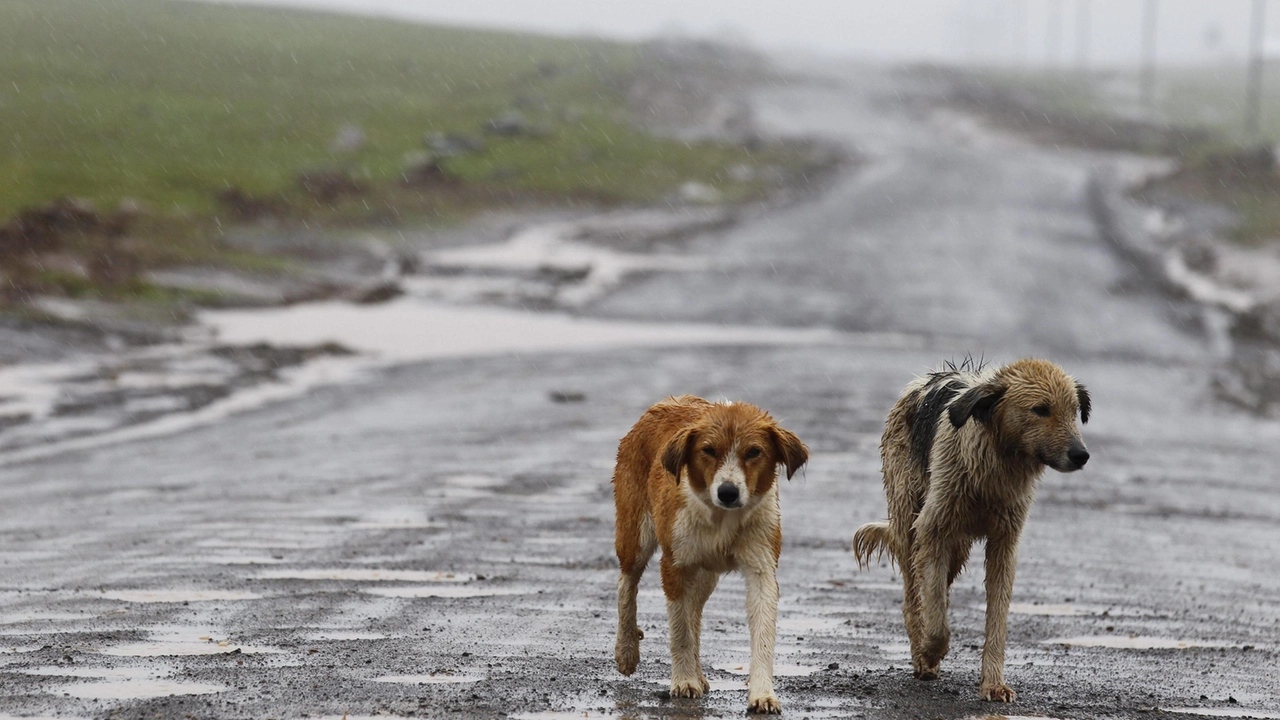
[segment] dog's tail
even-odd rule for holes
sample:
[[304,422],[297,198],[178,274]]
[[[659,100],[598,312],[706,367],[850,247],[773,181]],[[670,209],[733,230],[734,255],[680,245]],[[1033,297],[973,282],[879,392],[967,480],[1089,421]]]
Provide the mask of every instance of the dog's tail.
[[873,555],[881,556],[887,551],[891,551],[890,536],[890,527],[887,521],[865,524],[856,531],[853,537],[853,552],[859,568],[870,568]]

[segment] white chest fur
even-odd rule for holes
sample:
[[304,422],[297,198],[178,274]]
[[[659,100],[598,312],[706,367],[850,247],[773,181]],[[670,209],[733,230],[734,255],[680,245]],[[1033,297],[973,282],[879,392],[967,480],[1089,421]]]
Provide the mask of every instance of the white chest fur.
[[679,566],[700,568],[717,572],[736,570],[740,562],[772,561],[772,541],[774,530],[780,522],[780,511],[776,484],[749,506],[741,509],[729,510],[711,507],[704,499],[697,496],[687,481],[680,483],[687,502],[677,515],[673,528],[672,539],[674,561]]

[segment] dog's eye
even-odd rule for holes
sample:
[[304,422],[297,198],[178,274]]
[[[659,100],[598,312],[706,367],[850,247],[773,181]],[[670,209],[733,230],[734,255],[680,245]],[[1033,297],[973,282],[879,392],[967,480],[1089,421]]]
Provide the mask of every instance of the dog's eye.
[[743,457],[747,460],[752,460],[760,456],[762,451],[759,447],[755,447],[753,446],[748,449]]
[[711,446],[704,446],[701,451],[706,455],[712,458],[716,458],[716,450]]
[[1036,406],[1032,408],[1032,412],[1036,415],[1042,417],[1048,417],[1050,414],[1050,407],[1046,404],[1042,404]]

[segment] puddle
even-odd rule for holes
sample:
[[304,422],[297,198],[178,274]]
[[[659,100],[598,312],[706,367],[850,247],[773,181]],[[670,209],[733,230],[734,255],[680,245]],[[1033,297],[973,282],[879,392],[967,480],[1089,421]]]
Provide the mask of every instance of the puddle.
[[269,556],[256,556],[252,557],[248,556],[200,556],[192,559],[195,561],[211,564],[228,565],[277,565],[286,562],[282,559]]
[[833,630],[845,624],[846,620],[833,618],[784,617],[777,620],[776,625],[778,630],[784,630],[794,632],[815,632]]
[[108,647],[97,651],[101,654],[122,657],[152,657],[217,655],[238,652],[242,654],[285,654],[286,651],[277,648],[247,645],[228,641],[217,642],[210,640],[176,641],[161,640],[129,643]]
[[249,592],[222,590],[120,590],[101,593],[99,596],[108,599],[134,603],[176,603],[226,601],[239,601],[261,599],[261,595]]
[[156,679],[173,673],[173,668],[97,668],[48,666],[34,668],[14,669],[13,672],[19,672],[32,675],[66,677],[119,680],[131,680]]
[[224,343],[243,345],[262,343],[296,346],[314,346],[331,342],[371,355],[385,363],[403,363],[436,359],[549,352],[574,352],[630,347],[661,347],[691,345],[765,345],[833,343],[842,336],[832,331],[592,320],[554,313],[541,313],[480,307],[453,307],[425,302],[411,296],[406,296],[378,305],[355,305],[334,301],[267,309],[210,311],[200,317]]
[[[17,398],[21,406],[42,405],[25,424],[6,429],[0,437],[0,465],[29,461],[128,441],[168,435],[219,421],[234,414],[293,397],[320,386],[351,381],[363,370],[348,357],[319,357],[298,365],[276,369],[272,381],[261,382],[259,376],[244,376],[242,368],[229,366],[220,376],[216,386],[229,386],[234,392],[228,396],[208,402],[199,398],[207,397],[208,377],[192,376],[183,378],[182,365],[213,357],[211,343],[198,341],[188,344],[171,344],[122,356],[114,354],[108,363],[43,368],[38,378],[12,375],[13,367],[0,372],[0,395]],[[86,415],[57,415],[58,405],[75,404],[82,378],[116,372],[113,363],[137,363],[140,357],[156,365],[157,384],[171,383],[164,391],[193,398],[174,405],[166,415],[156,410],[141,413],[136,408],[109,403],[93,404],[102,393],[91,390],[83,391]],[[10,406],[0,404],[0,414],[7,414]]]
[[987,715],[966,716],[963,720],[1060,720],[1057,718],[1042,716],[1028,716],[1012,715],[991,714]]
[[[710,686],[709,690],[713,692],[721,692],[744,691],[747,689],[747,683],[745,679],[712,679],[707,682]],[[667,679],[655,679],[649,682],[659,686],[669,688],[671,682]]]
[[[542,712],[522,712],[516,715],[511,715],[513,720],[581,720],[585,717],[603,717],[624,717],[610,712],[601,712],[597,710],[549,710]],[[636,717],[635,712],[629,712],[625,717]]]
[[469,598],[516,595],[527,594],[532,591],[506,588],[490,588],[475,586],[442,586],[397,587],[389,588],[366,588],[361,591],[367,594],[396,598]]
[[[811,675],[822,669],[816,666],[780,664],[774,664],[774,677],[801,677]],[[749,663],[720,663],[712,666],[713,668],[737,675],[747,675],[749,671]]]
[[444,478],[444,484],[455,487],[479,489],[488,489],[501,487],[506,484],[501,478],[493,476],[464,474],[451,476]]
[[470,676],[442,675],[392,675],[373,678],[374,682],[401,684],[464,684],[478,682],[485,678]]
[[911,657],[911,648],[909,644],[905,643],[896,644],[885,644],[877,646],[880,651],[884,654],[893,657]]
[[[439,270],[482,274],[480,279],[471,274],[424,278],[424,293],[474,301],[506,293],[516,300],[522,295],[554,300],[563,306],[577,307],[599,296],[631,274],[658,271],[692,271],[706,267],[706,259],[667,253],[630,253],[576,241],[585,233],[579,222],[533,224],[500,243],[444,250],[426,255],[425,261]],[[504,291],[502,284],[476,281],[495,274],[525,279]]]
[[84,621],[102,617],[96,613],[68,613],[34,612],[32,613],[19,613],[0,616],[0,625],[6,625],[32,623],[43,623],[66,622]]
[[387,639],[391,636],[382,633],[359,631],[331,630],[314,631],[302,637],[311,641],[373,641]]
[[181,695],[200,695],[217,693],[226,690],[226,686],[204,683],[169,680],[130,680],[118,682],[75,684],[51,688],[47,691],[54,694],[65,694],[81,699],[106,700],[145,699]]
[[1280,719],[1280,713],[1236,707],[1214,708],[1181,707],[1179,708],[1160,708],[1164,712],[1169,713],[1215,717],[1246,718],[1257,718],[1265,720],[1275,720]]
[[308,569],[269,571],[259,574],[261,579],[332,580],[362,582],[423,582],[446,583],[465,583],[475,579],[475,575],[446,572],[405,570],[378,570],[351,568],[338,568],[334,569]]
[[[1069,604],[1044,604],[1022,603],[1011,603],[1009,609],[1011,613],[1017,614],[1041,616],[1096,616],[1108,611],[1108,608],[1093,606],[1085,606]],[[974,605],[974,609],[985,610],[985,605]]]
[[1239,647],[1234,643],[1219,641],[1191,640],[1181,640],[1165,638],[1137,636],[1080,636],[1068,638],[1055,638],[1041,642],[1047,645],[1063,645],[1071,647],[1105,648],[1141,650],[1212,648],[1230,648]]

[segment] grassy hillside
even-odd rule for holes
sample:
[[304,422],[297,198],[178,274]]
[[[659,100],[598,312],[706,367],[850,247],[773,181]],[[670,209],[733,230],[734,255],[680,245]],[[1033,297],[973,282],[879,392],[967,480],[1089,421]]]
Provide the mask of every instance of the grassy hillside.
[[[407,152],[423,149],[423,136],[434,131],[478,135],[484,122],[515,109],[545,133],[543,137],[486,138],[485,152],[444,162],[451,174],[501,187],[560,193],[582,192],[625,200],[652,200],[688,178],[717,183],[726,166],[746,159],[741,149],[655,139],[632,128],[624,116],[624,82],[637,60],[637,50],[626,45],[424,26],[318,13],[147,0],[4,0],[0,12],[0,219],[19,209],[66,195],[85,197],[103,206],[130,197],[164,208],[203,212],[213,209],[215,191],[233,186],[255,194],[291,191],[301,171],[338,166],[375,181],[399,176]],[[334,139],[346,125],[360,129],[367,141],[357,151],[334,151]]]
[[[778,174],[742,172],[743,165],[787,172],[809,162],[796,148],[683,142],[640,131],[627,110],[638,78],[652,87],[671,69],[632,45],[428,26],[314,12],[153,0],[0,0],[0,306],[38,294],[155,297],[158,291],[140,280],[145,269],[185,263],[229,264],[248,269],[281,268],[280,261],[226,248],[221,239],[225,224],[268,216],[320,224],[412,222],[415,217],[460,217],[472,209],[518,199],[646,203],[662,199],[690,180],[713,186],[728,200],[759,195]],[[443,153],[416,182],[408,182],[405,172],[429,150],[427,136],[452,134],[473,146],[462,153]],[[522,129],[505,134],[490,132],[493,120],[515,114]],[[128,216],[114,210],[127,200]]]

